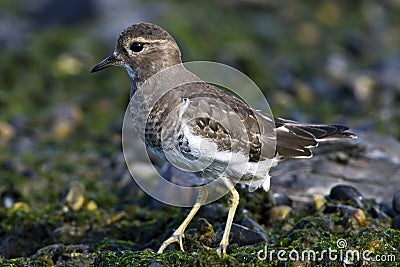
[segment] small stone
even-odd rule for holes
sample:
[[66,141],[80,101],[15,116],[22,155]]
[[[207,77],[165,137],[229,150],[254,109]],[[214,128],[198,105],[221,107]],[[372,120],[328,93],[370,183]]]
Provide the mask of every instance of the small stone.
[[98,208],[97,203],[92,200],[88,201],[88,202],[85,207],[87,211],[96,211]]
[[398,213],[400,213],[400,190],[396,192],[393,197],[393,209]]
[[363,206],[362,201],[361,203],[362,197],[361,193],[358,190],[352,186],[346,185],[337,185],[331,189],[330,196],[331,199],[333,200],[354,202],[358,207],[362,208]]
[[64,202],[67,208],[66,210],[71,209],[74,211],[78,211],[79,210],[83,207],[85,200],[85,195],[86,191],[84,185],[77,181],[72,181],[69,185],[67,189],[67,193],[64,199]]
[[317,195],[314,195],[313,199],[314,203],[314,207],[316,211],[322,211],[324,209],[327,202],[327,201],[324,196],[320,194],[315,194]]
[[282,221],[286,219],[290,214],[292,210],[292,208],[288,206],[284,205],[279,205],[281,206],[277,206],[270,209],[270,219],[274,221]]
[[364,227],[368,225],[367,219],[363,210],[356,208],[350,218],[351,226],[352,224],[353,229],[359,229],[360,227]]

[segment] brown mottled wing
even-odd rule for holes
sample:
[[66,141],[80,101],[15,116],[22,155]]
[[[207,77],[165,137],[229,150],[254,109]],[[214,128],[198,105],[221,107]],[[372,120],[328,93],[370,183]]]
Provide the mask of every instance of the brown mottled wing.
[[347,132],[348,127],[340,125],[311,125],[301,124],[293,121],[275,118],[276,131],[277,137],[277,152],[280,156],[289,157],[311,157],[312,153],[309,148],[317,146],[320,139],[330,139],[351,138],[356,136],[354,134]]
[[[191,100],[201,98],[208,99],[204,103],[200,101],[197,108],[196,114],[192,115],[195,119],[188,121],[192,128],[198,135],[211,140],[217,144],[219,150],[226,150],[233,151],[237,149],[241,150],[245,147],[249,148],[249,160],[255,162],[262,160],[262,158],[273,158],[275,155],[275,131],[274,121],[258,114],[241,100],[232,95],[225,92],[217,87],[201,82],[197,82],[180,86],[169,91],[162,97],[158,101],[150,113],[146,128],[146,144],[161,149],[161,131],[163,127],[170,127],[163,124],[163,119],[167,117],[169,113],[185,99]],[[232,113],[226,112],[223,118],[219,114],[215,114],[213,103],[226,105]],[[232,114],[239,118],[243,127],[234,127],[233,131],[228,132],[223,125],[228,125],[233,122]],[[183,140],[178,140],[182,146],[182,150],[187,150],[189,146],[182,136],[177,136]],[[209,118],[220,117],[220,122]]]

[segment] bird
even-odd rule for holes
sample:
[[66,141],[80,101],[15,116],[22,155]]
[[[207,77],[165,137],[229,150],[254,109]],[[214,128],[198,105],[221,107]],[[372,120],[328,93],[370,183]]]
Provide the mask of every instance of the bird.
[[[203,184],[219,179],[230,194],[228,215],[223,235],[217,253],[226,255],[232,223],[239,201],[239,195],[235,187],[236,183],[247,185],[253,188],[263,187],[267,192],[269,188],[269,170],[286,158],[308,158],[312,156],[312,148],[317,146],[320,141],[356,137],[347,126],[332,124],[305,124],[264,114],[250,106],[239,97],[205,81],[195,79],[193,82],[180,85],[173,89],[164,91],[160,97],[151,86],[143,86],[153,77],[163,71],[176,66],[185,73],[191,73],[182,66],[181,51],[176,41],[164,28],[151,23],[144,22],[131,25],[123,30],[118,37],[113,53],[92,68],[91,73],[113,66],[119,66],[126,69],[131,79],[130,99],[136,98],[136,108],[131,110],[133,125],[144,128],[144,139],[147,150],[166,163],[172,158],[178,158],[178,162],[186,159],[196,167],[203,162],[195,160],[204,156],[208,161],[210,156],[213,162],[198,172],[193,172]],[[172,235],[161,244],[158,253],[163,253],[170,244],[177,243],[184,252],[183,240],[185,230],[201,206],[205,204],[210,191],[199,189],[199,194],[188,215]],[[205,154],[203,144],[213,151],[212,155]],[[178,79],[173,71],[168,79]],[[175,110],[172,119],[167,116]],[[168,158],[166,149],[172,151]],[[240,129],[236,129],[237,122],[241,125]],[[226,171],[228,164],[230,169]]]

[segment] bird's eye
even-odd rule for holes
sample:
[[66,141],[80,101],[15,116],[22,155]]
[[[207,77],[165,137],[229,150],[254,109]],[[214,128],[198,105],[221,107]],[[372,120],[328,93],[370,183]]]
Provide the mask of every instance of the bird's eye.
[[130,50],[136,53],[139,52],[141,52],[142,51],[144,47],[142,43],[137,42],[133,42],[130,46]]

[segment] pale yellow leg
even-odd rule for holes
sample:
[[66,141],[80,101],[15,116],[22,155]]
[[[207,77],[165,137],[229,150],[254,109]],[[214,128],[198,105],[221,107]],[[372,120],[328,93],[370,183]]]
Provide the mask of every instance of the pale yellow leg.
[[227,181],[225,181],[226,185],[230,188],[231,197],[230,198],[230,206],[227,219],[225,228],[222,239],[220,243],[219,249],[216,251],[220,254],[226,254],[226,250],[229,243],[229,236],[233,220],[239,201],[239,194],[236,190],[231,182]]
[[171,236],[171,237],[164,241],[157,252],[158,253],[163,253],[166,248],[171,244],[175,242],[178,242],[182,251],[184,251],[183,244],[184,232],[186,228],[197,212],[200,208],[205,202],[207,198],[207,191],[200,188],[199,193],[199,194],[193,207],[186,218],[182,223],[174,232]]

